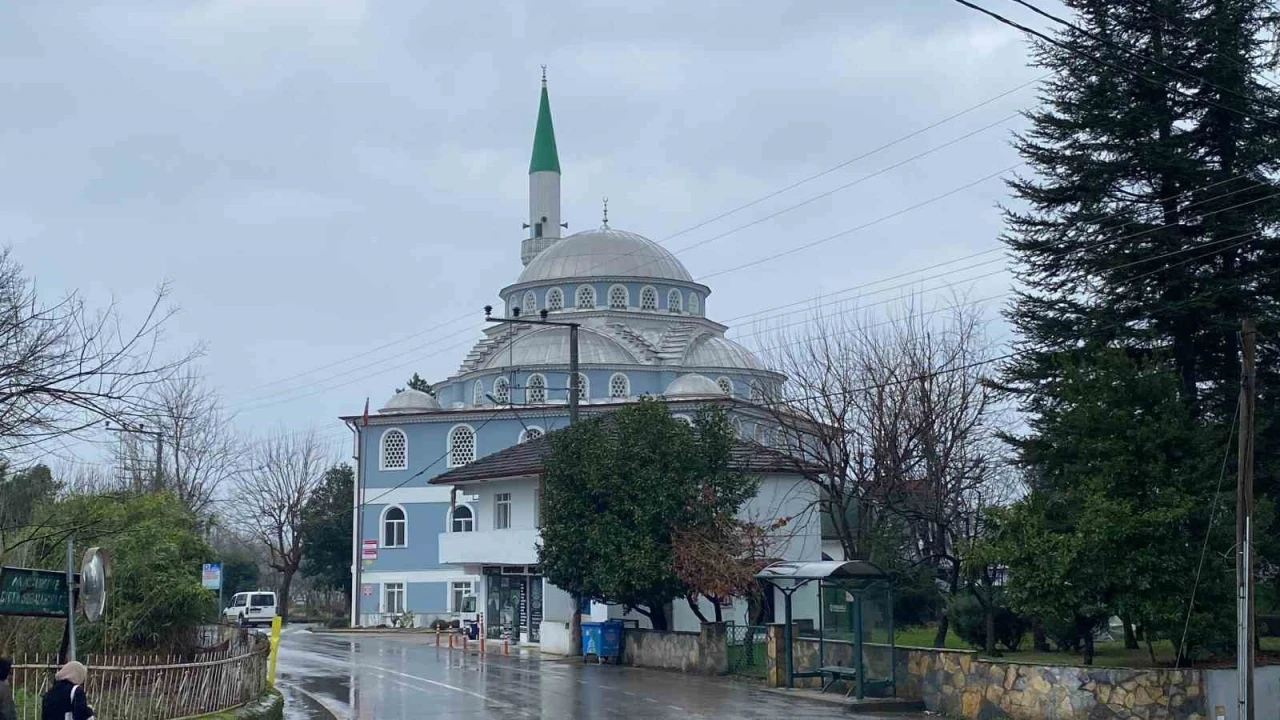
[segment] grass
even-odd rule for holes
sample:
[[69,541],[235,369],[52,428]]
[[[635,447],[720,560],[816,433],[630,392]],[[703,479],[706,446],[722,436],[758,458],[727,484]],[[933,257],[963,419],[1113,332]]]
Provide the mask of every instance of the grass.
[[[1102,667],[1152,667],[1151,657],[1144,642],[1137,650],[1125,649],[1122,639],[1111,642],[1099,642],[1095,644],[1094,665]],[[1024,640],[1019,651],[1004,651],[994,659],[1007,661],[1040,664],[1079,664],[1082,658],[1078,653],[1040,652],[1032,650],[1032,639],[1029,634]],[[921,627],[898,628],[895,634],[895,644],[901,646],[932,647],[937,628],[925,626]],[[1174,658],[1174,647],[1170,641],[1161,641],[1153,643],[1158,664],[1171,664]],[[946,638],[945,647],[949,649],[962,649],[969,650],[974,649],[950,631]],[[1280,637],[1266,637],[1261,640],[1263,652],[1280,653]],[[985,653],[979,652],[979,656],[987,657]]]

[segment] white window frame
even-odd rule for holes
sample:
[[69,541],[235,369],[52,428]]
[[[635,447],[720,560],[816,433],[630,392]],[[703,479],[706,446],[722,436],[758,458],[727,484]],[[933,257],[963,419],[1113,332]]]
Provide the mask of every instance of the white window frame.
[[[590,285],[580,285],[575,290],[574,297],[575,299],[574,308],[578,310],[589,310],[598,308],[598,301],[594,286]],[[588,308],[582,305],[582,296],[584,291],[589,292],[591,305]]]
[[[494,399],[500,404],[510,404],[511,400],[511,383],[504,375],[500,375],[493,380],[492,389],[492,394]],[[504,387],[505,391],[499,389]]]
[[530,438],[529,434],[535,431],[539,433],[538,438],[543,436],[547,433],[543,427],[535,425],[532,425],[522,429],[518,437],[518,444],[521,444],[535,438]]
[[[617,372],[610,376],[608,387],[610,399],[624,399],[630,397],[631,393],[631,387],[629,378],[625,373]],[[620,395],[615,394],[614,381],[620,377],[625,385],[624,394]]]
[[484,394],[485,392],[483,379],[478,379],[474,382],[472,404],[477,407],[483,405],[485,399]]
[[[658,291],[652,286],[644,286],[641,290],[640,305],[640,309],[646,311],[658,311]],[[646,297],[652,297],[652,302],[651,306],[646,306]]]
[[687,303],[689,313],[693,315],[699,315],[701,311],[700,307],[700,302],[698,294],[695,292],[690,292]]
[[[617,309],[624,310],[630,308],[630,301],[629,290],[625,285],[615,284],[609,287],[607,300],[609,309]],[[616,289],[621,292],[621,305],[616,307],[614,303]]]
[[[384,582],[381,584],[379,605],[380,613],[385,615],[402,613],[409,608],[407,592],[408,583],[402,581],[396,581]],[[393,610],[388,607],[388,593],[392,586],[398,586],[401,608],[397,611]]]
[[[447,531],[451,533],[467,533],[474,532],[476,527],[476,510],[468,503],[458,503],[448,512],[448,522]],[[471,525],[471,530],[454,530],[455,513],[460,508],[464,508],[470,513],[471,517],[469,518]],[[468,518],[461,518],[465,520]]]
[[474,597],[476,594],[475,589],[475,581],[471,580],[459,581],[454,580],[449,582],[448,608],[449,612],[459,612],[460,608],[456,601],[454,594],[456,590],[462,590],[462,597]]
[[[452,426],[447,435],[447,467],[451,468],[464,466],[476,460],[477,456],[478,435],[475,430],[471,425],[464,423]],[[454,457],[454,445],[455,435],[460,429],[465,429],[471,432],[472,442],[471,458],[465,462],[460,463],[456,463]]]
[[[408,547],[408,529],[407,512],[402,505],[388,505],[381,510],[379,520],[379,547],[391,549]],[[386,544],[387,526],[389,522],[399,522],[402,526],[401,534],[403,542],[402,544]],[[388,520],[387,515],[394,509],[399,510],[404,518],[400,521]]]
[[[511,492],[499,493],[495,492],[493,496],[493,530],[508,530],[512,528],[513,514],[513,501]],[[505,505],[505,513],[506,525],[500,524],[504,514],[498,510]]]
[[677,288],[672,288],[668,293],[668,312],[674,314],[683,314],[683,295]]
[[[549,311],[559,311],[564,309],[564,298],[562,289],[558,287],[552,287],[547,291],[544,306]],[[557,298],[557,301],[553,302],[553,298]]]
[[[407,469],[408,465],[408,455],[409,453],[407,435],[404,431],[398,428],[389,428],[382,433],[379,440],[379,469],[382,471],[394,471]],[[404,439],[404,457],[403,464],[398,466],[391,466],[386,464],[386,453],[385,455],[387,437],[393,434],[398,434]]]
[[523,299],[522,315],[531,315],[537,313],[537,303],[536,294],[531,290],[525,292]]
[[[589,399],[590,395],[590,382],[588,377],[584,372],[579,372],[578,375],[582,382],[581,396],[579,398],[580,403]],[[567,393],[573,391],[574,387],[572,376],[566,375],[566,389]]]
[[[526,380],[525,395],[525,404],[542,403],[547,403],[547,384],[546,377],[540,373],[531,373]],[[541,397],[535,399],[529,397],[530,391],[535,389],[540,390]],[[540,385],[535,387],[534,382],[535,378],[540,381]]]
[[721,376],[716,379],[717,384],[726,395],[730,396],[734,396],[734,384],[731,378],[725,376]]

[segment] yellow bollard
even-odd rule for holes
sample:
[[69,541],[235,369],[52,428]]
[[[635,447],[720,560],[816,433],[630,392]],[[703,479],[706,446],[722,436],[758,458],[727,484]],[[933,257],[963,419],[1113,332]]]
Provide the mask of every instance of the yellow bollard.
[[272,619],[270,642],[270,649],[268,671],[268,682],[271,687],[274,687],[276,672],[277,656],[281,630],[281,618],[277,615]]

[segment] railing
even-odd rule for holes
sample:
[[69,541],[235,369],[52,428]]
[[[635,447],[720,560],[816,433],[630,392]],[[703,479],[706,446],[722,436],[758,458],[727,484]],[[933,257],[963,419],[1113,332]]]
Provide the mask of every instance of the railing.
[[766,628],[762,626],[742,626],[729,623],[726,626],[726,634],[728,657],[728,671],[732,674],[764,678],[767,670],[767,651]]
[[[245,636],[242,642],[227,642],[225,648],[182,657],[171,655],[90,655],[83,660],[88,668],[86,695],[98,718],[105,720],[173,720],[232,708],[256,699],[266,690],[269,641],[255,634]],[[40,720],[42,696],[52,684],[57,667],[55,655],[17,655],[11,677],[19,720]]]

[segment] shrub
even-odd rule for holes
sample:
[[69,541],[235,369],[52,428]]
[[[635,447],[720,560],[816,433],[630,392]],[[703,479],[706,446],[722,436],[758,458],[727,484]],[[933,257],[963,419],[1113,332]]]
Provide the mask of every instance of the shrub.
[[[962,593],[950,599],[947,606],[951,627],[957,636],[972,646],[979,649],[986,648],[986,618],[984,606],[970,593]],[[997,593],[995,597],[996,606],[994,624],[996,642],[1010,651],[1018,650],[1024,636],[1030,628],[1030,621],[1005,606],[1002,595]]]

